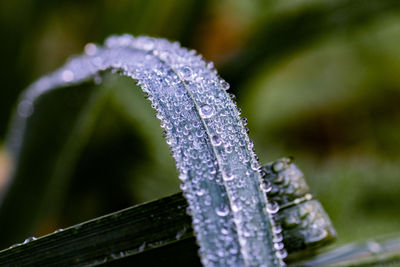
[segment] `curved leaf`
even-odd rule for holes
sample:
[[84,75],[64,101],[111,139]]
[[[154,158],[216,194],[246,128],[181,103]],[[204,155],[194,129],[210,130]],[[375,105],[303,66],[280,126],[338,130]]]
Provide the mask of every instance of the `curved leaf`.
[[182,181],[182,188],[188,201],[203,264],[207,266],[220,265],[275,266],[283,263],[276,255],[272,241],[271,220],[266,208],[267,200],[259,186],[261,181],[260,165],[253,151],[253,144],[249,139],[238,109],[225,90],[230,87],[226,82],[219,78],[211,63],[206,63],[197,53],[179,47],[178,43],[170,43],[164,40],[144,37],[135,38],[127,35],[119,37],[110,37],[106,42],[106,48],[101,48],[91,44],[86,47],[86,55],[72,60],[59,70],[33,84],[22,97],[14,125],[12,135],[8,143],[17,160],[23,144],[23,136],[26,120],[33,112],[37,99],[52,89],[79,84],[98,75],[103,71],[110,70],[137,80],[150,99],[165,130],[167,142],[170,146]]

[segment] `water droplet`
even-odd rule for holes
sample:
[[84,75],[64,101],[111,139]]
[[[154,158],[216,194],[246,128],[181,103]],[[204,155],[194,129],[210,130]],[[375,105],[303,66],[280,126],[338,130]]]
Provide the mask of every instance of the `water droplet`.
[[272,189],[271,183],[267,180],[264,180],[260,185],[260,187],[263,191],[267,193],[271,191]]
[[232,240],[232,237],[227,235],[231,234],[230,233],[230,231],[226,228],[222,228],[221,230],[221,234],[225,235],[224,239],[225,238],[227,240]]
[[143,37],[141,44],[143,48],[144,49],[149,51],[150,50],[154,49],[155,42],[156,41],[152,38],[145,37],[144,39]]
[[225,171],[223,174],[223,180],[226,181],[232,181],[235,177],[235,175],[230,171]]
[[119,255],[115,253],[111,253],[113,254],[110,254],[110,258],[113,260],[120,258],[119,257]]
[[62,76],[62,80],[66,82],[72,82],[70,81],[74,80],[74,73],[70,70],[64,70],[61,75]]
[[12,245],[8,248],[14,248],[21,245],[20,243],[17,243]]
[[282,171],[285,167],[284,163],[280,161],[279,161],[275,163],[274,163],[272,167],[273,171],[277,173],[278,172]]
[[212,200],[211,196],[207,195],[206,195],[204,199],[204,203],[206,206],[210,206],[212,202]]
[[259,171],[260,167],[261,168],[260,164],[257,160],[253,160],[255,161],[252,161],[251,166],[252,169],[256,171]]
[[92,43],[89,43],[85,45],[84,50],[86,54],[90,56],[95,55],[97,51],[97,47],[96,45]]
[[192,69],[190,67],[186,66],[184,67],[180,70],[180,75],[183,80],[188,80],[192,79],[193,73]]
[[28,243],[37,239],[34,237],[30,237],[26,239],[25,239],[23,243],[24,244]]
[[167,62],[171,61],[171,56],[169,52],[164,50],[160,50],[162,51],[159,51],[159,55],[158,55],[160,59],[165,61]]
[[275,224],[274,226],[273,224],[272,230],[274,234],[277,234],[282,233],[283,230],[280,224]]
[[187,230],[185,226],[184,228],[177,232],[176,237],[177,240],[181,239],[181,237],[185,234]]
[[274,242],[274,247],[276,250],[280,250],[284,248],[284,244],[281,242],[276,242],[275,244]]
[[372,240],[371,240],[367,242],[367,247],[373,254],[377,254],[382,252],[383,250],[382,246],[378,243]]
[[200,113],[201,117],[205,118],[209,118],[213,116],[214,112],[212,107],[206,104],[207,105],[203,105],[200,109]]
[[182,182],[183,181],[187,180],[188,177],[187,174],[181,173],[179,174],[179,178]]
[[163,138],[166,139],[168,138],[168,132],[165,130],[163,130],[162,133]]
[[240,211],[241,207],[240,206],[233,203],[231,207],[233,212],[237,212]]
[[195,134],[196,134],[196,136],[200,138],[204,136],[204,131],[202,129],[198,129],[200,130],[197,130]]
[[288,156],[290,157],[287,157],[283,159],[286,163],[287,164],[289,165],[293,163],[294,159],[294,157],[292,156]]
[[[194,215],[193,214],[192,209],[189,205],[186,209],[186,214],[190,216]],[[197,218],[193,218],[193,220],[195,219]]]
[[279,210],[279,206],[277,202],[271,201],[273,202],[268,203],[266,209],[267,207],[267,211],[271,214],[276,214]]
[[100,57],[94,57],[92,61],[92,62],[95,66],[100,67],[103,63],[103,59]]
[[281,249],[281,250],[276,251],[276,254],[278,258],[283,259],[287,257],[288,255],[287,251],[285,249]]
[[224,89],[225,91],[229,89],[230,87],[229,83],[224,80],[221,80],[220,83],[222,87],[223,91]]
[[281,242],[283,241],[283,237],[282,233],[278,233],[274,234],[273,238],[273,242]]
[[227,205],[223,204],[222,204],[216,208],[216,212],[218,216],[224,217],[228,215],[229,213],[229,207]]
[[221,139],[218,135],[213,135],[215,136],[212,136],[211,140],[213,145],[216,146],[220,146],[222,144],[222,140]]
[[205,190],[201,188],[197,191],[196,190],[196,195],[199,196],[203,196],[205,194]]
[[225,252],[222,250],[217,250],[217,255],[221,258],[225,257]]
[[246,117],[242,117],[241,120],[244,126],[248,125],[247,124],[247,118]]
[[140,252],[144,251],[144,250],[146,247],[146,242],[143,242],[143,244],[140,244],[142,245],[138,247],[138,251]]
[[181,183],[180,185],[180,189],[183,191],[185,191],[187,189],[187,185],[185,183]]

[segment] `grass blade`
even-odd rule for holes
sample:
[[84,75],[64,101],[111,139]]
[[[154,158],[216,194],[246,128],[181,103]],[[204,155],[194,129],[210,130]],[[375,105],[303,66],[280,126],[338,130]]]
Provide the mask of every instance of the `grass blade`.
[[9,145],[17,160],[23,145],[25,123],[34,110],[36,100],[46,93],[57,88],[75,85],[96,77],[104,71],[110,70],[132,78],[138,81],[142,88],[148,95],[166,133],[167,142],[170,146],[182,181],[182,188],[188,201],[203,264],[207,266],[239,265],[256,266],[272,266],[283,265],[282,260],[278,258],[273,247],[270,214],[266,211],[267,199],[259,187],[261,180],[260,165],[253,151],[253,145],[248,135],[236,105],[225,91],[230,86],[218,76],[211,64],[206,62],[193,51],[180,48],[178,44],[159,39],[143,37],[136,38],[127,35],[119,37],[110,37],[106,42],[106,47],[102,48],[92,45],[87,46],[86,55],[73,59],[59,70],[41,79],[30,87],[24,94],[20,103]]

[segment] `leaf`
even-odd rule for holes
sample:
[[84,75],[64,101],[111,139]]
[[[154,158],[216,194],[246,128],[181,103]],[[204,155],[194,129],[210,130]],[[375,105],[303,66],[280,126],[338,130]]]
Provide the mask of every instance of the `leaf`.
[[[26,127],[38,101],[49,92],[57,88],[79,85],[91,79],[99,80],[101,73],[109,70],[137,80],[157,111],[157,116],[166,132],[166,139],[170,147],[183,183],[181,187],[188,201],[202,261],[205,266],[223,265],[274,266],[283,264],[274,250],[271,231],[273,223],[266,209],[267,199],[260,187],[261,180],[260,165],[253,151],[253,145],[247,134],[244,123],[236,106],[225,91],[230,87],[226,82],[219,78],[211,63],[207,63],[193,51],[189,51],[165,40],[145,37],[134,38],[128,35],[107,38],[105,49],[89,43],[86,49],[86,55],[71,60],[64,67],[34,83],[22,96],[9,144],[17,161],[22,159],[25,139],[27,136]],[[0,216],[0,227],[8,220],[4,216]],[[11,190],[18,181],[14,180],[11,185]]]
[[400,3],[395,0],[374,0],[370,1],[366,4],[364,0],[343,0],[332,2],[322,2],[318,1],[300,5],[289,3],[297,8],[278,9],[273,12],[260,8],[262,13],[252,35],[246,42],[245,49],[233,57],[224,67],[221,71],[231,82],[234,85],[241,85],[249,81],[258,70],[266,67],[270,70],[276,68],[279,64],[293,55],[302,51],[310,47],[317,42],[323,40],[328,36],[335,34],[349,32],[354,35],[354,30],[360,29],[360,27],[389,14],[398,14],[400,7]]
[[[196,252],[198,248],[195,243],[190,217],[185,212],[188,205],[181,193],[154,201],[125,209],[63,229],[59,229],[52,233],[37,239],[29,238],[22,244],[16,244],[10,248],[0,251],[0,266],[95,266],[107,263],[107,267],[112,261],[118,266],[149,266],[160,265],[160,259],[165,265],[165,261],[174,262],[173,266],[199,265],[200,261]],[[130,264],[120,263],[125,258],[130,258]]]

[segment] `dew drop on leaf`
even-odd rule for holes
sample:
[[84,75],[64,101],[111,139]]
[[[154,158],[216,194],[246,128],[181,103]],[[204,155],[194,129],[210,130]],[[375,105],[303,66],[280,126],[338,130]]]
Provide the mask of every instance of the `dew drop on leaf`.
[[233,149],[232,146],[229,146],[225,147],[226,154],[227,153],[229,154],[232,153]]
[[185,173],[181,173],[180,175],[179,173],[179,178],[182,182],[183,181],[187,180],[187,175]]
[[278,203],[274,202],[271,202],[267,204],[267,211],[271,214],[275,214],[279,211],[279,207]]
[[276,254],[278,258],[283,259],[287,257],[288,255],[287,251],[284,249],[280,249],[282,250],[278,250],[276,253]]
[[277,224],[273,226],[272,230],[274,234],[277,234],[282,233],[283,230],[280,224]]
[[222,204],[216,208],[216,212],[218,216],[224,217],[228,215],[229,213],[229,207],[227,205],[223,204]]
[[282,233],[279,233],[275,234],[273,238],[273,242],[281,242],[283,241],[283,237]]
[[267,180],[264,180],[260,185],[260,187],[263,191],[267,193],[271,191],[272,189],[271,183]]
[[24,244],[28,243],[37,239],[34,237],[29,237],[25,239],[23,243]]
[[182,78],[182,79],[186,80],[190,80],[192,78],[193,72],[191,68],[186,66],[187,67],[183,67],[180,71],[180,74]]
[[146,50],[150,50],[154,49],[155,41],[153,38],[142,38],[141,42],[141,46]]
[[222,144],[222,140],[221,139],[218,135],[213,135],[215,136],[212,136],[211,140],[213,145],[216,146],[220,146]]
[[84,50],[87,55],[91,56],[95,55],[97,51],[97,47],[96,45],[92,43],[89,43],[85,45]]
[[226,170],[223,174],[223,180],[226,181],[232,181],[235,177],[235,176],[230,170]]
[[203,105],[200,109],[200,113],[201,117],[206,118],[210,118],[212,117],[214,113],[213,108],[209,105],[205,104],[207,105]]
[[283,170],[285,166],[284,165],[282,162],[276,162],[275,164],[274,162],[273,168],[272,166],[274,172],[278,172]]
[[222,87],[223,91],[224,89],[225,91],[229,89],[230,87],[229,83],[224,80],[221,80],[220,83]]
[[280,250],[284,248],[284,244],[281,242],[276,242],[275,244],[274,242],[274,247],[276,250]]
[[72,82],[70,81],[74,80],[74,73],[70,70],[64,70],[61,75],[62,75],[62,80],[66,82]]

